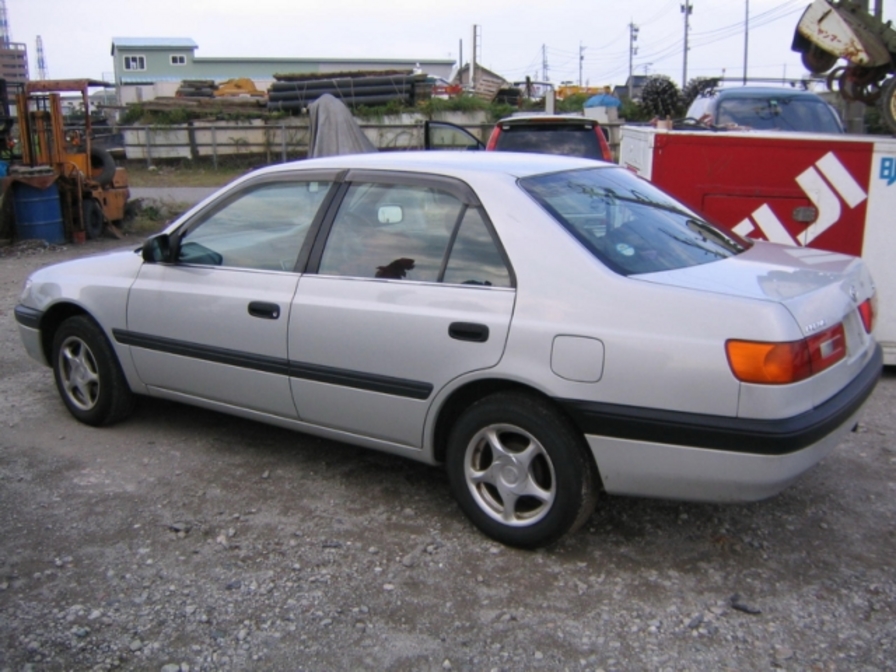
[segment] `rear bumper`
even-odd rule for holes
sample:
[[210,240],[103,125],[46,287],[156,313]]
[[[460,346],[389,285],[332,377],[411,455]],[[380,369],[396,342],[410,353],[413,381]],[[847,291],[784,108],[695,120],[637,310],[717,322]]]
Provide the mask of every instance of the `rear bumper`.
[[584,433],[608,493],[715,502],[755,501],[775,495],[832,451],[859,421],[863,405],[874,389],[882,369],[882,350],[877,347],[858,376],[842,391],[817,408],[794,417],[777,420],[760,420],[696,415],[578,402],[561,402]]
[[719,502],[747,502],[760,500],[776,495],[829,454],[860,419],[861,412],[857,412],[822,440],[798,451],[783,455],[762,455],[608,438],[590,435],[586,439],[598,465],[604,488],[609,494],[628,495],[692,501]]

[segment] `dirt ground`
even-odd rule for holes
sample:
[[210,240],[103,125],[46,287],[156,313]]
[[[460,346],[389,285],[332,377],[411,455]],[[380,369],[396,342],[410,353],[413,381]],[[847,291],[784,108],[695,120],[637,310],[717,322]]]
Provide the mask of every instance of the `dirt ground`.
[[123,244],[107,240],[75,248],[0,251],[0,384],[0,672],[63,670],[418,670],[896,670],[896,374],[887,372],[873,395],[861,428],[807,476],[775,499],[751,505],[721,506],[605,497],[584,529],[547,551],[523,552],[493,544],[467,522],[452,500],[443,471],[399,459],[193,408],[143,398],[132,418],[112,428],[93,429],[74,422],[57,396],[50,371],[29,360],[20,344],[12,311],[27,273],[43,265]]

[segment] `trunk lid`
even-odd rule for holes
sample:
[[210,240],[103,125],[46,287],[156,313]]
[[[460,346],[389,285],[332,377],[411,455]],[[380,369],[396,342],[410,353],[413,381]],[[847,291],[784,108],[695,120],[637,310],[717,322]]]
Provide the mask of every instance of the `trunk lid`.
[[874,294],[874,285],[866,264],[859,258],[818,249],[790,247],[756,240],[751,248],[736,256],[716,262],[676,270],[631,276],[643,281],[758,300],[779,302],[784,305],[797,321],[804,338],[843,321],[853,355],[871,339],[862,326],[857,307]]

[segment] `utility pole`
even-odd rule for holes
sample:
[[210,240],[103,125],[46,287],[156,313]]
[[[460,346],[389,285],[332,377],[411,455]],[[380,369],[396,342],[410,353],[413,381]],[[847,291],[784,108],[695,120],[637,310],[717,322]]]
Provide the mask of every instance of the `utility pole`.
[[549,81],[548,74],[548,63],[546,51],[546,46],[547,45],[543,44],[542,49],[543,55],[542,74],[542,78],[545,82]]
[[637,54],[637,48],[634,43],[637,41],[639,29],[632,21],[629,25],[630,31],[629,58],[628,89],[628,97],[631,101],[633,97],[633,56]]
[[458,62],[457,69],[458,67],[458,72],[457,76],[460,77],[462,73],[461,72],[464,64],[463,57],[463,40],[459,38],[459,51]]
[[689,17],[693,10],[693,7],[690,0],[684,0],[684,4],[681,5],[681,11],[684,15],[684,41],[683,64],[682,89],[687,85],[687,62],[689,46],[688,47],[689,25]]
[[583,69],[584,51],[586,47],[582,46],[580,41],[579,52],[579,87],[582,87],[583,83]]
[[46,80],[49,78],[44,53],[42,38],[38,35],[36,38],[36,49],[38,73],[38,78],[41,80]]
[[470,62],[470,75],[469,80],[471,89],[475,89],[475,71],[478,55],[481,59],[481,26],[474,24],[472,31],[472,54]]
[[11,39],[9,31],[6,4],[5,0],[0,0],[0,48],[4,49],[9,48]]
[[883,0],[875,0],[874,4],[874,8],[872,11],[870,0],[860,0],[859,4],[861,9],[867,13],[871,14],[880,21],[882,19]]
[[743,79],[743,84],[746,85],[748,76],[748,46],[749,24],[749,0],[745,0],[746,6],[745,28],[744,41],[744,56]]

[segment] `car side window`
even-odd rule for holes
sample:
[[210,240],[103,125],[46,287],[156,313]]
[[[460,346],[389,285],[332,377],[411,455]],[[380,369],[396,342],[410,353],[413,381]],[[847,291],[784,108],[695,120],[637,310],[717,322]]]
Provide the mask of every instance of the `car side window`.
[[305,182],[290,181],[262,185],[241,194],[233,201],[215,211],[197,226],[193,227],[181,238],[178,255],[178,263],[211,265],[262,270],[293,271],[310,226],[330,186],[328,182],[309,181]]
[[443,282],[455,284],[468,284],[501,287],[511,287],[511,276],[503,258],[484,220],[481,210],[477,208],[471,208],[466,211],[450,254]]
[[451,234],[464,206],[455,196],[430,187],[401,185],[356,183],[351,185],[335,217],[323,251],[318,273],[327,275],[434,282],[438,281]]

